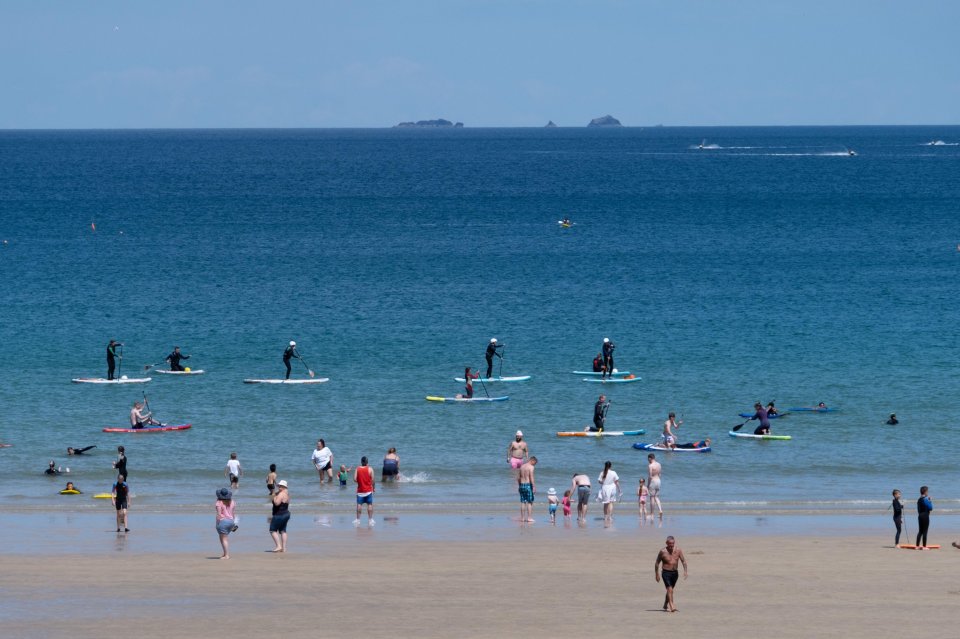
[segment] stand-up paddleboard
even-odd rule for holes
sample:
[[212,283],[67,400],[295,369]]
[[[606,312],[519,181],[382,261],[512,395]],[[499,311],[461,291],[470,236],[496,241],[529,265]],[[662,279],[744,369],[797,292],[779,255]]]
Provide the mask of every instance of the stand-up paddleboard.
[[75,378],[71,380],[73,383],[98,384],[134,384],[150,382],[152,378],[148,377],[144,378],[133,378],[121,377],[123,378],[112,379],[112,380],[104,378]]
[[919,550],[928,549],[940,549],[940,545],[936,545],[918,546],[914,544],[899,544],[896,548],[905,549],[921,549]]
[[425,400],[435,402],[491,402],[504,401],[509,399],[509,396],[491,397],[475,397],[471,398],[455,397],[427,396]]
[[249,384],[317,384],[329,382],[329,378],[309,378],[307,379],[244,379],[242,383]]
[[186,430],[191,428],[192,424],[181,424],[177,425],[146,426],[143,428],[138,429],[128,428],[103,428],[101,432],[110,433],[134,433],[138,434],[145,433],[154,433],[176,431]]
[[[782,412],[771,415],[768,414],[768,419],[776,419],[780,417],[783,417],[789,414],[788,412]],[[756,413],[739,413],[739,416],[745,418],[752,418]]]
[[679,444],[674,448],[668,447],[660,443],[655,444],[649,443],[635,443],[631,446],[635,449],[651,451],[674,452],[709,452],[712,450],[711,446],[697,446],[693,443]]
[[[600,377],[605,374],[603,372],[585,371],[572,371],[572,374],[584,377]],[[620,377],[624,377],[630,375],[630,371],[616,371],[607,376]]]
[[637,436],[644,435],[646,431],[642,429],[637,430],[619,431],[608,431],[606,430],[601,432],[593,431],[562,431],[555,433],[559,437],[603,437],[626,436]]
[[[475,383],[515,382],[528,381],[533,376],[527,375],[521,376],[501,376],[486,378],[487,377],[476,378],[472,380]],[[456,376],[455,381],[465,383],[465,378]]]
[[626,376],[628,377],[608,378],[603,379],[599,378],[583,378],[583,382],[600,383],[604,384],[611,383],[631,383],[640,381],[642,377],[636,376]]
[[175,371],[159,369],[154,369],[153,373],[157,374],[172,375],[180,376],[201,375],[205,373],[205,371],[201,369],[200,370],[180,371]]
[[0,448],[5,448],[14,446],[12,444],[2,443],[0,443]]
[[786,435],[758,435],[751,433],[742,433],[733,431],[729,431],[730,436],[739,438],[761,440],[791,440],[793,437]]
[[822,413],[837,412],[841,410],[840,408],[821,407],[793,407],[788,409],[789,411],[804,412],[813,412]]

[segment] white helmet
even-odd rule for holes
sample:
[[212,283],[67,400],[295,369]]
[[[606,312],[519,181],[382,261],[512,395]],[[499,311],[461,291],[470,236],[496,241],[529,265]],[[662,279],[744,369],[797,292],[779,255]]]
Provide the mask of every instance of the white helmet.
[[609,338],[605,338],[607,337],[603,338],[603,343],[608,343],[610,342]]
[[296,342],[294,341],[290,341],[289,344],[291,347],[295,347],[296,346]]
[[497,338],[492,338],[490,341],[490,343],[497,343]]

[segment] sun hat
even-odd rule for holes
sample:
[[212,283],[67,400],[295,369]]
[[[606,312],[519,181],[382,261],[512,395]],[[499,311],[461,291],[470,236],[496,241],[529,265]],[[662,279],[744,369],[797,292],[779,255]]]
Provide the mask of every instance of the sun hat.
[[296,342],[294,341],[290,341],[289,344],[291,346],[296,346]]
[[522,437],[523,435],[522,431],[518,430],[515,436],[517,436]]
[[550,495],[555,495],[557,494],[555,488],[551,487],[550,489],[549,487],[547,494]]
[[221,500],[228,500],[232,499],[232,491],[228,488],[219,488],[216,493],[217,498]]
[[280,480],[277,485],[280,487],[288,488],[288,485],[286,480]]
[[609,338],[605,338],[607,337],[603,338],[603,343],[609,343]]

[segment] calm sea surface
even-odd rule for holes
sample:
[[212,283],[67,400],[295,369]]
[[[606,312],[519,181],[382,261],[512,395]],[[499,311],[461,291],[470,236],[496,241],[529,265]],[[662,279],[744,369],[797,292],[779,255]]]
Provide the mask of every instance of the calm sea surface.
[[[633,438],[559,439],[555,431],[583,429],[601,390],[612,399],[607,428],[657,430],[670,410],[682,418],[681,440],[713,438],[714,453],[664,456],[664,502],[689,509],[883,510],[894,486],[911,502],[927,483],[939,509],[958,509],[956,422],[960,409],[958,274],[960,267],[960,127],[827,128],[140,131],[0,132],[0,440],[15,445],[0,451],[0,508],[76,509],[102,507],[98,501],[56,495],[67,478],[43,476],[48,459],[71,468],[70,478],[89,494],[110,490],[115,446],[126,445],[132,491],[143,509],[208,509],[230,451],[237,451],[246,472],[240,495],[259,498],[270,462],[289,480],[295,502],[320,509],[347,506],[354,490],[319,486],[309,458],[317,437],[324,437],[339,463],[353,466],[366,454],[377,468],[388,447],[397,447],[406,480],[378,492],[379,508],[484,508],[517,501],[504,452],[519,427],[539,459],[537,487],[565,489],[574,470],[597,475],[609,458],[630,493],[645,470],[646,454],[630,448]],[[487,405],[433,404],[424,396],[457,394],[464,365],[479,366],[491,336],[506,344],[503,375],[533,374],[529,382],[488,387],[511,400]],[[122,373],[135,377],[179,345],[207,375],[190,378],[156,377],[144,387],[74,385],[71,377],[106,375],[104,348],[111,337],[125,342]],[[794,414],[772,425],[791,442],[736,441],[726,434],[757,399],[786,408],[823,402],[843,409],[834,415]],[[243,385],[242,378],[283,376],[282,349],[292,338],[325,385],[280,388]],[[100,429],[125,424],[130,406],[144,392],[163,421],[193,423],[190,432],[116,436]],[[643,377],[637,384],[600,387],[569,373],[589,366],[604,336],[616,342],[617,365]],[[66,458],[65,447],[97,445],[90,456]],[[902,420],[898,428],[883,425],[891,411]],[[557,227],[562,215],[577,222],[570,230]]]

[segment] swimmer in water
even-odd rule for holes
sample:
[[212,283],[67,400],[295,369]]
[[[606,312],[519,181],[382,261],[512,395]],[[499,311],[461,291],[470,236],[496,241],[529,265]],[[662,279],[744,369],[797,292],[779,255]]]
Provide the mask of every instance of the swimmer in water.
[[89,446],[81,448],[67,447],[67,455],[80,455],[85,453],[85,451],[89,450],[96,447],[94,444],[93,446]]

